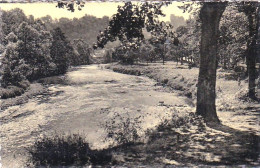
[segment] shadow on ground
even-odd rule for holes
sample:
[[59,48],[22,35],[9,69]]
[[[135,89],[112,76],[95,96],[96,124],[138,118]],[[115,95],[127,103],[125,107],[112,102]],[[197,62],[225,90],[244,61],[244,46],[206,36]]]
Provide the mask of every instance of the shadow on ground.
[[[120,158],[117,164],[132,165],[168,165],[183,166],[206,165],[212,166],[223,165],[243,165],[254,166],[259,165],[259,136],[257,136],[252,133],[239,131],[221,124],[217,125],[204,125],[201,119],[192,115],[187,118],[175,120],[175,122],[168,124],[159,126],[157,130],[152,132],[149,136],[147,143],[141,144],[131,145],[124,149],[120,148],[115,153],[116,158]],[[186,122],[191,123],[183,125]]]

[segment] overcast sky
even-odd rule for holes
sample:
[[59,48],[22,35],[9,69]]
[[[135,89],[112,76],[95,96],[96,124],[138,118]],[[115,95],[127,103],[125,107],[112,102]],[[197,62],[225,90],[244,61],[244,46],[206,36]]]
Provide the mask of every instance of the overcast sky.
[[[27,16],[28,15],[32,15],[36,18],[39,18],[48,15],[52,16],[52,18],[57,19],[62,18],[60,17],[75,18],[73,17],[79,18],[85,15],[86,14],[96,16],[96,17],[111,16],[117,12],[117,7],[118,5],[122,5],[124,3],[110,2],[87,2],[84,8],[80,11],[71,12],[64,9],[62,9],[56,8],[56,3],[10,3],[2,4],[0,2],[0,7],[4,10],[9,10],[15,8],[21,8]],[[189,13],[185,13],[176,6],[181,5],[182,5],[182,2],[173,2],[172,4],[167,7],[163,7],[163,11],[166,15],[166,17],[161,18],[161,20],[166,21],[170,21],[170,14],[174,14],[178,16],[182,16],[186,19],[190,18],[189,17]]]

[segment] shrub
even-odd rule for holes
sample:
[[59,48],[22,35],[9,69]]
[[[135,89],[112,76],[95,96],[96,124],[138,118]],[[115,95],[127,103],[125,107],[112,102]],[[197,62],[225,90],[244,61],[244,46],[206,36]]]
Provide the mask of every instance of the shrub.
[[45,136],[36,141],[33,146],[26,149],[29,153],[29,158],[27,162],[27,166],[37,166],[35,167],[42,166],[75,166],[92,165],[90,164],[97,165],[101,165],[110,164],[112,157],[109,150],[103,149],[105,150],[94,150],[90,149],[89,145],[83,137],[77,134],[71,135],[57,135],[50,137]]
[[134,143],[138,141],[140,138],[138,131],[140,131],[142,129],[140,125],[141,121],[140,122],[141,116],[132,119],[128,116],[125,117],[117,113],[113,116],[112,120],[108,121],[104,126],[108,134],[106,138],[106,140],[110,139],[114,140],[117,145],[128,144]]
[[13,98],[13,97],[22,95],[23,94],[25,90],[22,88],[15,86],[9,86],[6,88],[0,88],[0,95],[1,99]]
[[18,86],[24,89],[25,90],[30,86],[30,82],[28,80],[24,80],[20,82],[19,81]]

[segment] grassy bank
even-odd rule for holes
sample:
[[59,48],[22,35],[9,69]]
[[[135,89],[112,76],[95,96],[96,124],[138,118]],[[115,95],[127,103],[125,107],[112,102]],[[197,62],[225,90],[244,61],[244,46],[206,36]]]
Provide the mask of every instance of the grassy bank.
[[176,64],[172,62],[170,63],[166,63],[166,65],[162,65],[161,63],[154,63],[147,65],[149,66],[143,65],[127,65],[113,64],[106,67],[107,68],[112,70],[116,72],[127,74],[141,76],[139,75],[144,75],[150,78],[155,80],[160,84],[164,86],[166,86],[177,91],[181,95],[194,99],[196,98],[196,85],[197,81],[198,69],[196,68],[192,69],[192,70],[188,68],[188,65],[176,65]]
[[[67,78],[63,75],[59,75],[61,76],[53,76],[49,77],[41,78],[32,83],[30,83],[27,81],[21,82],[21,84],[18,88],[18,86],[9,86],[5,88],[1,87],[0,88],[0,99],[5,99],[15,98],[20,96],[24,97],[28,97],[28,95],[35,95],[36,93],[40,93],[44,91],[43,86],[40,85],[43,84],[41,85],[58,84],[63,84],[66,82],[65,78]],[[20,99],[19,97],[18,99]],[[13,100],[15,99],[11,99]]]
[[[160,84],[169,88],[173,90],[182,96],[186,96],[192,100],[194,105],[196,102],[197,80],[198,80],[199,68],[194,68],[190,69],[188,64],[181,65],[174,62],[167,62],[164,66],[160,63],[152,63],[148,65],[132,65],[110,64],[105,67],[116,72],[138,76],[143,75],[155,80]],[[246,98],[248,84],[247,79],[241,80],[238,78],[239,74],[233,71],[224,70],[220,68],[217,71],[217,79],[216,90],[217,100],[216,100],[218,111],[224,111],[228,110],[230,111],[234,111],[238,109],[245,109],[249,106],[254,106],[256,102],[252,102]]]
[[2,99],[6,99],[11,98],[22,95],[25,91],[26,90],[20,87],[14,86],[10,86],[6,88],[0,88],[0,98]]
[[[254,121],[258,118],[256,113],[260,108],[259,103],[246,98],[248,84],[247,79],[239,79],[239,74],[233,71],[218,69],[217,76],[216,95],[217,93],[216,102],[218,115],[223,125],[216,125],[208,126],[190,111],[186,114],[185,112],[176,110],[176,113],[180,113],[185,117],[173,116],[172,120],[167,120],[150,133],[148,142],[145,146],[138,150],[138,156],[132,156],[132,159],[145,156],[143,163],[155,164],[159,162],[165,165],[186,166],[225,165],[233,166],[244,165],[259,165],[258,161],[259,151],[257,145],[259,142],[259,125]],[[178,65],[173,62],[168,62],[164,65],[158,63],[154,63],[147,65],[129,65],[111,64],[106,67],[116,72],[140,76],[141,75],[146,76],[155,80],[161,85],[168,87],[182,96],[186,96],[192,100],[194,105],[196,104],[197,81],[199,70],[198,68],[189,69],[188,65]],[[137,152],[135,149],[132,154]],[[128,152],[127,160],[130,154]]]
[[5,88],[1,87],[0,88],[0,99],[3,99],[14,98],[14,97],[22,95],[28,88],[29,90],[30,84],[28,81],[23,81],[19,83],[19,86],[9,86]]
[[15,105],[19,105],[24,103],[28,101],[32,97],[45,92],[46,90],[46,88],[40,84],[38,83],[32,83],[34,84],[30,84],[30,86],[24,93],[24,90],[20,96],[19,94],[14,97],[6,99],[2,99],[0,103],[1,109],[2,110],[6,109],[7,108]]

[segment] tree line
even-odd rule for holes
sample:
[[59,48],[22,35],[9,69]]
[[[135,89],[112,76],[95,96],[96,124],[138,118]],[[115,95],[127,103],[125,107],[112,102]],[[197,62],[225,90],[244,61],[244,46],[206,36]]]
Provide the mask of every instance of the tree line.
[[95,16],[87,15],[84,16],[80,18],[75,18],[71,19],[63,17],[59,19],[54,19],[50,16],[48,15],[46,16],[41,18],[48,30],[51,30],[57,27],[60,27],[61,29],[65,34],[68,39],[68,40],[72,41],[74,40],[81,39],[88,42],[90,44],[91,44],[96,41],[96,38],[100,30],[102,30],[108,25],[109,19],[106,15],[102,18],[96,18]]
[[26,17],[22,10],[17,8],[9,11],[3,11],[1,19],[2,19],[2,42],[1,49],[2,47],[1,81],[1,87],[16,86],[21,87],[25,81],[32,81],[44,77],[63,74],[66,72],[69,66],[86,64],[90,64],[92,51],[86,41],[80,39],[69,41],[64,32],[58,27],[54,27],[49,30],[44,22],[40,19],[34,19],[33,16]]
[[[158,40],[158,36],[156,36],[157,39],[150,38],[145,38],[137,49],[133,49],[133,51],[129,54],[128,50],[123,51],[124,48],[127,48],[126,45],[121,45],[117,47],[113,50],[108,51],[106,57],[112,57],[112,60],[118,60],[126,63],[126,57],[131,60],[130,63],[141,61],[150,62],[163,59],[168,60],[179,62],[183,64],[184,62],[192,65],[193,66],[199,67],[200,46],[201,32],[201,22],[198,11],[193,13],[193,17],[185,21],[187,23],[179,25],[177,21],[177,27],[173,21],[170,22],[175,28],[174,33],[178,40],[178,45],[174,45],[174,39],[167,37],[166,41],[161,44]],[[226,9],[221,18],[219,30],[220,36],[218,40],[218,67],[231,70],[240,71],[247,68],[246,65],[246,57],[248,49],[247,44],[251,43],[248,39],[253,38],[249,36],[249,23],[247,16],[244,12],[239,12],[240,6],[236,6],[233,4],[229,4]]]

